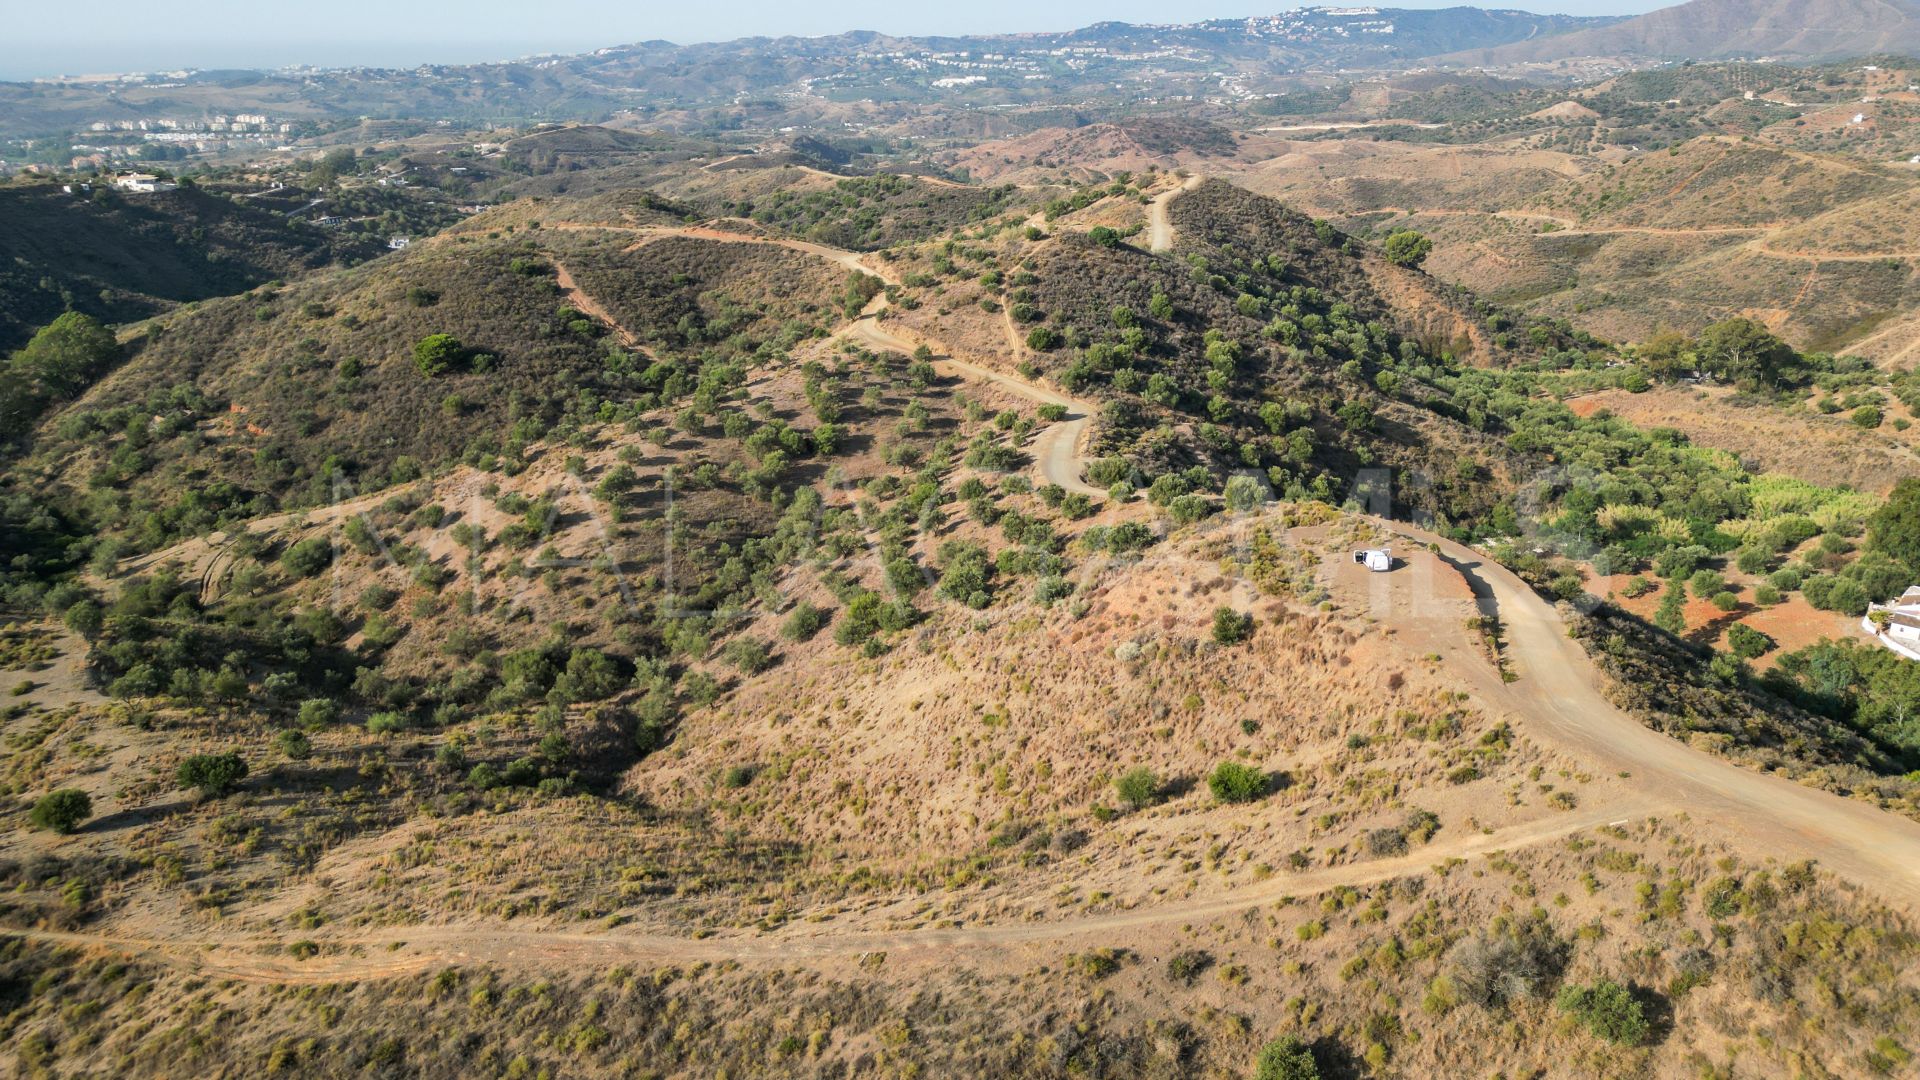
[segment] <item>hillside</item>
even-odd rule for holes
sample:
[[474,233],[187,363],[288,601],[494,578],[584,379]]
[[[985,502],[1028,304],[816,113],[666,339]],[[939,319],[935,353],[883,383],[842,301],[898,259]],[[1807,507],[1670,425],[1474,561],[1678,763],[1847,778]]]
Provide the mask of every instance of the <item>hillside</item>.
[[[1913,685],[1846,644],[1738,634],[1822,617],[1842,634],[1919,559],[1899,527],[1920,496],[1839,490],[1751,471],[1733,445],[1669,429],[1662,407],[1703,413],[1681,376],[1726,377],[1710,408],[1809,400],[1834,438],[1920,390],[1863,364],[1817,363],[1744,326],[1637,351],[1501,306],[1435,274],[1455,250],[1224,182],[1151,169],[1020,188],[887,173],[844,177],[763,149],[724,155],[569,127],[503,140],[528,191],[395,253],[168,311],[125,328],[126,360],[40,424],[0,481],[0,1034],[29,1071],[126,1075],[927,1077],[1470,1076],[1898,1075],[1920,1016],[1920,741],[1900,703]],[[1747,230],[1740,179],[1757,159],[1869,203],[1895,190],[1767,148],[1719,174],[1712,146],[1613,166],[1538,148],[1390,191],[1492,190],[1508,164],[1530,176],[1519,218],[1626,231],[1713,209]],[[1329,154],[1316,142],[1297,153],[1389,173],[1412,158],[1395,144]],[[1219,137],[1199,124],[1126,136],[1172,157]]]
[[1706,135],[1660,151],[1595,158],[1507,143],[1456,148],[1318,141],[1233,178],[1236,182],[1310,209],[1366,236],[1411,227],[1434,239],[1428,271],[1489,299],[1540,316],[1561,319],[1610,341],[1639,341],[1668,326],[1688,332],[1731,315],[1752,315],[1803,349],[1850,351],[1881,361],[1901,357],[1910,340],[1903,315],[1916,301],[1902,223],[1912,217],[1916,176],[1906,169],[1832,152],[1812,152]]
[[[844,273],[776,247],[662,241],[637,247],[626,232],[523,228],[494,232],[478,221],[464,230],[364,265],[213,302],[144,326],[134,339],[133,356],[76,402],[46,420],[23,468],[55,487],[58,499],[90,500],[103,525],[137,531],[144,545],[282,508],[331,502],[338,484],[363,491],[453,462],[496,455],[569,416],[659,390],[663,380],[691,380],[700,365],[752,355],[760,346],[807,337],[834,304]],[[573,293],[572,271],[596,285],[602,267],[616,267],[631,290],[606,294],[613,315]],[[421,359],[421,343],[440,334],[451,338],[432,362]],[[160,416],[149,429],[127,434],[127,416]],[[88,495],[108,488],[123,489],[112,501]]]
[[251,204],[188,188],[164,193],[128,196],[100,187],[91,195],[69,196],[53,183],[0,186],[0,354],[17,347],[39,327],[66,310],[78,310],[111,322],[133,322],[181,304],[241,292],[271,280],[290,278],[313,268],[368,259],[385,247],[367,236],[330,233]]
[[1792,58],[1810,60],[1913,52],[1920,44],[1920,9],[1905,0],[1692,0],[1602,27],[1582,29],[1553,37],[1455,53],[1442,59],[1453,63],[1482,66],[1534,63],[1581,56],[1653,58],[1666,60],[1744,57]]

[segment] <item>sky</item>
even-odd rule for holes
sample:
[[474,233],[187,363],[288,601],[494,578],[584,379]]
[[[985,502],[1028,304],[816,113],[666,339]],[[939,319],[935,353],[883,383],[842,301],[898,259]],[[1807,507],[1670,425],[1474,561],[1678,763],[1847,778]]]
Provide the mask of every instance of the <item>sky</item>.
[[[545,52],[576,52],[655,38],[684,43],[766,35],[819,35],[859,29],[906,35],[1068,30],[1103,20],[1162,23],[1264,14],[1299,6],[1299,0],[1057,0],[972,0],[958,4],[905,3],[900,0],[713,0],[665,3],[656,0],[336,0],[315,4],[268,0],[91,0],[87,4],[9,3],[0,40],[0,79],[185,68],[270,68],[297,64],[401,66],[507,59]],[[1480,0],[1485,6],[1580,14],[1634,14],[1667,5],[1668,0]],[[1471,0],[1385,0],[1381,6],[1442,7]]]

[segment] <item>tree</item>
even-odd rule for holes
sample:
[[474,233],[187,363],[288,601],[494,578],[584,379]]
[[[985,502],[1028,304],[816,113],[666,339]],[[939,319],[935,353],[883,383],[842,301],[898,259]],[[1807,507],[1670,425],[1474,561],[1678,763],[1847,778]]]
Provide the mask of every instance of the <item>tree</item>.
[[1240,803],[1252,801],[1265,793],[1269,782],[1267,774],[1258,768],[1232,761],[1227,761],[1219,763],[1208,777],[1208,786],[1217,801],[1225,803]]
[[56,400],[69,398],[85,387],[119,355],[119,346],[112,332],[89,315],[68,311],[37,332],[27,345],[14,354],[11,365],[24,376],[38,383],[43,393]]
[[1107,248],[1117,248],[1121,241],[1121,235],[1115,230],[1106,226],[1096,226],[1089,230],[1088,236],[1094,243]]
[[1920,577],[1920,478],[1908,477],[1899,481],[1889,494],[1886,501],[1869,519],[1868,542],[1870,550],[1882,553],[1903,563],[1916,577]]
[[190,756],[179,764],[176,776],[179,787],[196,789],[205,797],[218,798],[231,792],[248,774],[248,765],[237,753],[227,752],[218,754],[203,754]]
[[70,399],[104,372],[119,355],[119,347],[111,331],[89,316],[68,311],[43,328],[5,364],[0,364],[0,439],[26,432],[50,402]]
[[1684,599],[1684,588],[1679,582],[1675,581],[1668,584],[1653,618],[1654,625],[1672,634],[1678,635],[1685,630]]
[[1050,351],[1059,345],[1059,335],[1047,327],[1039,326],[1033,328],[1029,333],[1026,339],[1027,347],[1035,351],[1043,352]]
[[1388,235],[1384,247],[1386,258],[1393,264],[1410,268],[1420,266],[1431,252],[1433,245],[1431,239],[1416,231],[1410,230],[1398,230]]
[[1160,779],[1153,771],[1144,766],[1138,766],[1117,777],[1113,782],[1117,797],[1131,809],[1138,810],[1154,804],[1158,801],[1160,789]]
[[1671,382],[1679,378],[1692,368],[1696,361],[1690,347],[1692,343],[1684,334],[1669,328],[1664,328],[1649,337],[1638,346],[1636,353],[1647,374],[1655,379]]
[[415,344],[413,352],[415,365],[422,374],[430,378],[437,377],[448,372],[464,361],[467,351],[464,345],[452,335],[444,333],[436,333],[423,338]]
[[36,827],[64,834],[74,832],[92,813],[91,797],[79,789],[66,788],[54,791],[37,800],[29,812],[29,820]]
[[1696,355],[1705,370],[1735,383],[1744,389],[1753,390],[1777,388],[1800,362],[1799,354],[1759,323],[1743,317],[1734,317],[1708,326],[1700,333],[1696,346]]
[[1641,1004],[1628,989],[1610,980],[1602,979],[1589,986],[1566,986],[1557,997],[1555,1002],[1561,1010],[1572,1015],[1598,1037],[1620,1045],[1637,1045],[1645,1041],[1650,1029]]
[[1311,1049],[1295,1035],[1287,1035],[1269,1042],[1261,1049],[1256,1062],[1255,1080],[1320,1080],[1321,1074]]

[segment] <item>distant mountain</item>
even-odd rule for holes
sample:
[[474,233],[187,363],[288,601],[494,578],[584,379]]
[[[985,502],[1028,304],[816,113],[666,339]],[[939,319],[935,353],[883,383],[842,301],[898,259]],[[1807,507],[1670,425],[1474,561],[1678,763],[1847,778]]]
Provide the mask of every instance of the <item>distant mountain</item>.
[[705,109],[741,123],[777,103],[788,124],[859,107],[1079,105],[1090,100],[1184,100],[1254,96],[1277,78],[1312,71],[1389,69],[1424,56],[1538,40],[1613,24],[1619,20],[1461,7],[1433,10],[1327,6],[1250,18],[1166,25],[1098,24],[1070,32],[915,38],[859,32],[812,38],[754,38],[684,46],[654,40],[572,56],[406,70],[291,70],[268,73],[200,72],[151,87],[141,82],[0,84],[0,135],[37,135],[69,130],[102,120],[134,120],[242,110],[313,122],[356,117],[479,120],[602,120],[622,111],[658,116]]
[[1590,56],[1628,56],[1655,59],[1758,57],[1813,60],[1920,51],[1920,5],[1910,0],[1693,0],[1606,26],[1583,29],[1551,37],[1460,51],[1443,59],[1466,64],[1492,66]]

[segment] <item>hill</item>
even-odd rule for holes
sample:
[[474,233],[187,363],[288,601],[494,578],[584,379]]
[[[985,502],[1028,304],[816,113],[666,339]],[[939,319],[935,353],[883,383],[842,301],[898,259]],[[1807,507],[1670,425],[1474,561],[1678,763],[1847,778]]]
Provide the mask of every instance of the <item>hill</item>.
[[1454,53],[1441,59],[1451,63],[1493,67],[1583,57],[1631,57],[1670,60],[1745,57],[1815,60],[1913,51],[1920,46],[1920,9],[1906,0],[1692,0],[1605,26],[1588,28],[1552,37]]
[[33,331],[67,309],[78,310],[111,322],[133,322],[181,304],[231,294],[326,265],[368,259],[386,246],[365,235],[330,232],[246,202],[186,187],[171,192],[126,196],[101,186],[90,195],[70,196],[53,184],[0,185],[0,353],[20,346]]
[[[778,247],[685,243],[671,239],[632,248],[635,224],[677,217],[635,207],[623,218],[627,232],[488,228],[488,220],[364,265],[215,301],[143,326],[135,334],[130,359],[41,427],[25,467],[72,494],[122,488],[120,497],[96,503],[96,512],[150,544],[280,508],[329,502],[337,484],[376,488],[446,463],[499,453],[568,415],[694,377],[656,354],[718,362],[811,332],[808,321],[831,309],[843,274]],[[571,272],[597,285],[601,266],[620,267],[621,291],[605,294],[613,315],[576,287]],[[151,426],[127,433],[131,415],[156,417]],[[421,350],[430,338],[443,342],[431,359]]]

